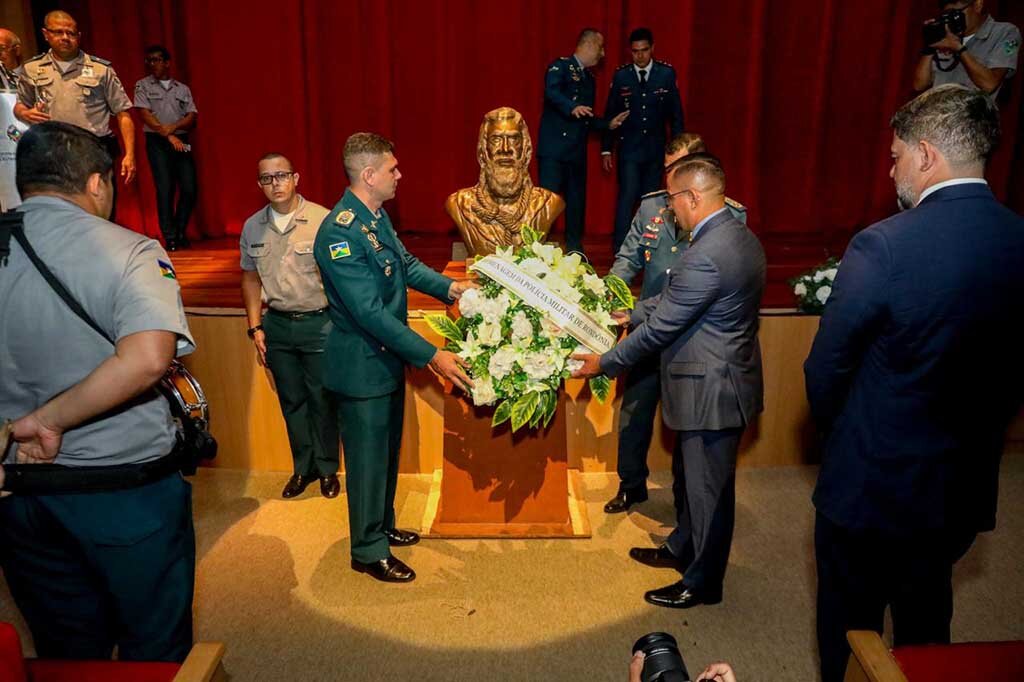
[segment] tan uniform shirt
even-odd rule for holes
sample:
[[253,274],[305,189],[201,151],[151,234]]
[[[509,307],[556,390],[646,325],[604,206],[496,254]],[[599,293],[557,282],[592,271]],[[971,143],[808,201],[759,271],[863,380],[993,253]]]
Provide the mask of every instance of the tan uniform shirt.
[[[134,107],[150,110],[161,124],[169,124],[177,122],[189,113],[198,113],[189,87],[179,81],[171,79],[170,88],[164,88],[160,81],[151,75],[138,81],[135,86],[134,99]],[[155,132],[147,123],[144,127],[146,132]],[[173,132],[183,132],[178,130]]]
[[42,100],[52,120],[74,124],[102,137],[111,135],[110,118],[115,115],[132,107],[131,102],[114,70],[107,61],[80,51],[66,72],[62,73],[51,51],[33,58],[22,65],[23,74],[18,83],[18,101],[26,107],[32,107]]
[[281,233],[276,229],[269,204],[246,220],[240,239],[241,269],[248,271],[258,271],[269,307],[286,312],[307,312],[327,307],[322,281],[314,258],[313,247],[319,227],[329,212],[325,207],[307,201],[300,195],[298,208],[286,228]]

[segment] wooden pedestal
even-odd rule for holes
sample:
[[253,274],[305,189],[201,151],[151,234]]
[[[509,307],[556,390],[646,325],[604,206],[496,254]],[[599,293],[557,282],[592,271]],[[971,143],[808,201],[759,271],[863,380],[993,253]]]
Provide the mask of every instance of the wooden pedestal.
[[565,401],[563,396],[553,419],[546,429],[522,429],[514,435],[508,422],[494,429],[490,426],[494,408],[476,408],[460,392],[445,394],[444,402],[443,467],[436,475],[424,529],[432,537],[518,537],[522,538],[589,537],[590,531],[576,470],[570,471],[567,464]]

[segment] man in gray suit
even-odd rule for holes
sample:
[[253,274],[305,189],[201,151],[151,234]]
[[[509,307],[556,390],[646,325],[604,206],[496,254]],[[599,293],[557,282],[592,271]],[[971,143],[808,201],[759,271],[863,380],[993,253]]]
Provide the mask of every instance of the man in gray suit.
[[683,608],[720,602],[734,524],[736,458],[742,431],[762,409],[763,389],[758,331],[758,313],[765,282],[766,260],[760,243],[745,225],[730,215],[725,202],[725,174],[718,159],[706,153],[688,156],[672,172],[668,181],[669,197],[678,227],[690,233],[690,245],[671,266],[661,295],[641,302],[629,320],[635,329],[614,349],[602,355],[579,354],[573,357],[585,363],[573,376],[593,376],[602,372],[613,378],[654,352],[661,352],[662,415],[667,426],[679,432],[673,458],[673,468],[677,526],[665,544],[657,548],[633,548],[630,557],[646,565],[675,568],[684,574],[683,580],[645,594],[645,601],[659,606]]

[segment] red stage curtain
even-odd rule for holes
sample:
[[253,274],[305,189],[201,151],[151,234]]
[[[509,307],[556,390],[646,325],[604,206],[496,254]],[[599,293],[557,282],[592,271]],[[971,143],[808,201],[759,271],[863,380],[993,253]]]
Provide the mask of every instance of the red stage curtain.
[[[774,264],[806,265],[840,252],[853,232],[895,211],[895,196],[889,177],[890,116],[909,96],[922,19],[935,13],[935,0],[729,0],[707,1],[571,0],[510,2],[378,0],[268,2],[264,0],[79,0],[63,4],[80,20],[86,50],[112,60],[129,92],[143,73],[142,46],[161,41],[173,52],[176,75],[192,87],[201,114],[193,142],[201,183],[195,226],[205,236],[237,235],[245,218],[265,202],[255,183],[256,158],[271,149],[290,156],[301,175],[300,190],[309,198],[331,207],[346,185],[340,159],[343,142],[352,131],[373,130],[394,139],[403,176],[398,198],[387,207],[402,231],[436,232],[440,240],[455,232],[442,207],[448,193],[476,182],[475,138],[483,113],[506,104],[522,111],[536,140],[545,67],[555,56],[571,54],[578,29],[590,25],[605,31],[607,58],[597,70],[599,112],[615,67],[628,59],[628,29],[645,24],[656,33],[656,57],[676,65],[689,129],[700,132],[728,170],[730,195],[751,207],[751,224],[765,242]],[[1024,208],[1024,149],[1017,143],[1023,73],[1010,80],[1002,101],[1007,138],[993,167],[993,185],[1019,209]],[[596,137],[591,144],[587,220],[590,235],[611,233],[616,180],[600,170]],[[117,215],[125,224],[151,235],[158,234],[151,180],[140,141],[140,182],[124,191]],[[1022,3],[1006,0],[987,2],[996,17],[1024,25]]]

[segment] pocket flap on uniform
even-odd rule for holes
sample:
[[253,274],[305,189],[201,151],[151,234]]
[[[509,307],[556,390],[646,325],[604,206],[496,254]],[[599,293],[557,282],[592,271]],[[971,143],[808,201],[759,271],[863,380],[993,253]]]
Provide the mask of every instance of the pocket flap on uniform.
[[95,77],[88,77],[82,76],[76,79],[76,83],[80,86],[90,88],[99,86],[99,79]]
[[313,241],[305,241],[301,242],[295,242],[293,247],[296,254],[306,255],[313,253],[314,243]]
[[54,77],[48,74],[46,75],[40,75],[33,79],[33,83],[37,86],[46,86],[51,85],[54,81]]
[[268,245],[264,243],[249,244],[246,251],[248,256],[253,257],[261,257],[266,255],[269,249]]
[[669,365],[669,371],[672,376],[705,376],[706,370],[706,365],[702,362],[671,362]]

